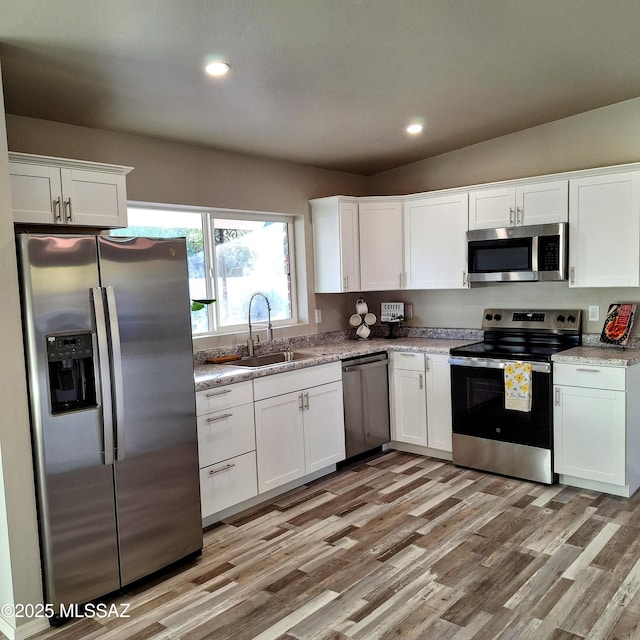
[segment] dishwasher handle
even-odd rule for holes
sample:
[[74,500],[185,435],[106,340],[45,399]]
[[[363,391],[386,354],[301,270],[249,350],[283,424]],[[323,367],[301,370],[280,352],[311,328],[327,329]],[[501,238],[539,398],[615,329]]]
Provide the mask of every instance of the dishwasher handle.
[[356,364],[349,366],[343,367],[343,373],[347,373],[356,371],[360,371],[366,369],[382,367],[388,367],[388,360],[381,360],[379,361],[363,364]]

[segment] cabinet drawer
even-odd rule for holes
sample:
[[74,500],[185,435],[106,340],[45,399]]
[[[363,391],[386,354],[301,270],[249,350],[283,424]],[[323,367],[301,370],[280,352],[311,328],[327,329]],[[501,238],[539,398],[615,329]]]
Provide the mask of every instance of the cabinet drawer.
[[197,421],[199,457],[199,464],[201,468],[250,451],[255,450],[255,434],[253,404],[250,403],[219,412],[198,416]]
[[423,353],[401,352],[391,352],[391,358],[392,364],[395,369],[418,371],[425,371],[425,357]]
[[255,452],[251,452],[232,458],[218,464],[209,466],[200,470],[201,507],[202,517],[205,518],[257,495],[257,483],[256,460]]
[[258,378],[253,381],[255,399],[256,401],[328,383],[342,380],[342,370],[340,362],[333,362],[328,364],[312,366],[305,368]]
[[217,411],[235,406],[253,402],[253,387],[251,381],[242,382],[200,391],[196,393],[196,405],[197,415],[201,415]]
[[553,365],[553,376],[554,384],[561,385],[625,391],[626,386],[626,369],[623,367],[612,367],[593,365],[589,364],[579,365],[557,363]]

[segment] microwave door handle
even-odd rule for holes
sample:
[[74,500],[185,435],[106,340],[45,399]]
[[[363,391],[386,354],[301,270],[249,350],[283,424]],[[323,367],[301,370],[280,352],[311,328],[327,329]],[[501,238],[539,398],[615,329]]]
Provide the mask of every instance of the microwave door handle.
[[531,268],[534,274],[537,274],[539,270],[539,264],[538,257],[539,247],[538,236],[534,235],[532,238],[531,249]]
[[101,394],[104,461],[105,466],[114,464],[113,420],[111,380],[109,368],[107,328],[106,323],[106,316],[104,307],[102,290],[99,286],[91,289],[98,347],[98,361],[99,365]]
[[125,435],[124,412],[123,400],[124,396],[123,389],[123,373],[119,326],[118,319],[117,308],[113,286],[105,286],[108,313],[111,350],[112,382],[114,389],[115,424],[116,428],[116,461],[122,461],[125,457]]

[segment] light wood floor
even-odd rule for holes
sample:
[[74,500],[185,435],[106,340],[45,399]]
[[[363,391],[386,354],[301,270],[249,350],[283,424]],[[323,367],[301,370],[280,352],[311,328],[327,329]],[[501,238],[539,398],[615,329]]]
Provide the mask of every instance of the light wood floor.
[[39,634],[38,639],[229,639],[330,640],[451,639],[556,640],[640,638],[640,497],[625,499],[555,485],[550,487],[466,470],[432,459],[395,452],[349,467],[291,493],[250,514],[244,514],[205,531],[205,549],[201,559],[122,593],[108,603],[130,603],[130,619],[82,620]]

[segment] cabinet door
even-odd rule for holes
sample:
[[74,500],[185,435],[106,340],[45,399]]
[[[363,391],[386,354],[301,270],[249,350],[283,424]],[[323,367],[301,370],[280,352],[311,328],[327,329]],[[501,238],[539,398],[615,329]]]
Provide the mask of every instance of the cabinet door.
[[345,459],[345,439],[342,386],[340,381],[308,389],[303,391],[305,449],[305,459],[306,475]]
[[402,248],[403,235],[402,230],[402,203],[398,202],[368,202],[359,204],[360,267],[361,290],[365,291],[378,290],[396,290],[402,288],[402,273],[403,269]]
[[264,399],[255,403],[256,444],[258,475],[258,489],[260,493],[270,490],[305,475],[305,455],[302,404],[303,400],[302,392],[294,392],[280,396]]
[[528,184],[516,187],[516,221],[518,225],[532,225],[568,222],[568,181],[564,181],[547,182],[532,184]]
[[317,293],[339,293],[349,291],[358,291],[360,287],[358,205],[356,201],[347,201],[336,198],[331,198],[311,201],[314,248],[315,270],[315,289]]
[[127,227],[126,176],[86,170],[65,168],[61,170],[63,201],[63,216],[67,224],[108,228],[113,227]]
[[394,369],[392,375],[392,439],[401,442],[424,446],[428,445],[427,432],[427,418],[425,373],[421,371]]
[[12,162],[9,163],[10,171],[10,184],[12,200],[13,216],[15,222],[24,223],[57,224],[64,222],[62,215],[62,203],[60,169],[51,167]]
[[640,285],[640,171],[570,180],[569,250],[569,287],[624,287]]
[[515,187],[505,187],[482,189],[469,192],[469,230],[477,229],[506,227],[515,225]]
[[587,388],[556,385],[554,389],[554,469],[556,473],[613,484],[624,485],[626,481],[625,458],[625,392]]
[[452,425],[450,368],[447,355],[426,355],[427,429],[428,447],[448,452],[452,452]]
[[360,291],[360,276],[359,237],[359,222],[358,205],[354,203],[340,202],[340,254],[342,274],[343,291]]
[[466,234],[468,223],[468,195],[464,193],[449,196],[428,198],[404,203],[404,252],[406,279],[406,289],[445,289],[466,288],[465,277],[467,258],[467,249]]

